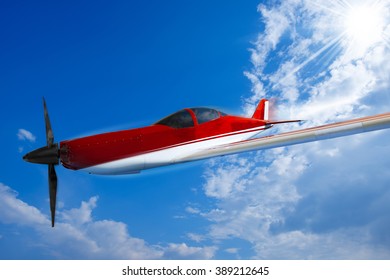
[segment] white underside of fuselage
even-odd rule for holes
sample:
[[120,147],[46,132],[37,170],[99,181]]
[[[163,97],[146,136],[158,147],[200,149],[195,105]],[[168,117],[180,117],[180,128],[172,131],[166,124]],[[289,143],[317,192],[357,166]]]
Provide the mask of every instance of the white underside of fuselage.
[[82,169],[82,170],[92,174],[111,175],[115,175],[139,173],[141,170],[191,161],[191,155],[195,154],[214,147],[249,139],[267,127],[262,126],[255,128],[249,129],[201,139],[196,140],[165,148],[135,156],[130,157],[101,164]]

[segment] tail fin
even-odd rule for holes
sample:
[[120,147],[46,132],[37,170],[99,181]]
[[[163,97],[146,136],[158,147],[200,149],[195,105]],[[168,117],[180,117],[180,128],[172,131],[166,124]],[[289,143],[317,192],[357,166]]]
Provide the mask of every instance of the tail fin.
[[269,101],[266,99],[262,99],[259,103],[252,117],[252,118],[257,119],[268,121],[269,119]]
[[269,101],[266,99],[262,99],[259,103],[252,117],[252,118],[262,120],[264,120],[266,124],[270,125],[274,124],[278,124],[296,122],[300,122],[303,120],[270,120],[269,117]]

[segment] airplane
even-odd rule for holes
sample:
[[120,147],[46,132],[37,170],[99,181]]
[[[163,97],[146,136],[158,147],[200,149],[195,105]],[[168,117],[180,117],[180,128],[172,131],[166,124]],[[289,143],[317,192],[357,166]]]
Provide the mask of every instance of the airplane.
[[56,200],[57,194],[57,178],[55,166],[60,164],[71,170],[81,170],[93,174],[111,175],[134,174],[146,169],[237,153],[292,145],[328,139],[382,129],[390,128],[390,112],[383,114],[303,129],[257,138],[258,134],[278,124],[297,122],[302,120],[269,120],[269,102],[266,98],[261,100],[250,118],[225,114],[218,110],[203,107],[187,108],[174,113],[160,120],[149,126],[94,135],[54,143],[54,136],[50,121],[45,99],[43,97],[43,103],[47,145],[24,155],[23,159],[28,162],[48,165],[49,191],[51,218],[52,228],[55,223]]

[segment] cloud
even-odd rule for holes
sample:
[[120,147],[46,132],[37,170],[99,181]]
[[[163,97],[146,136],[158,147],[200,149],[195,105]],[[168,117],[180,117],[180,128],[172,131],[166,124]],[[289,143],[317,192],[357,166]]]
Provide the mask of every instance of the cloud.
[[231,254],[236,254],[240,251],[239,250],[238,248],[229,248],[225,250],[227,252]]
[[187,208],[186,206],[186,210],[185,208],[186,212],[187,212],[191,214],[198,214],[200,212],[199,209],[189,206]]
[[0,218],[3,223],[13,223],[18,222],[18,224],[30,226],[33,225],[40,225],[44,224],[48,222],[47,218],[37,209],[31,206],[20,200],[16,199],[18,193],[7,186],[1,183],[0,184],[0,197],[1,201],[0,206]]
[[203,236],[199,234],[192,233],[188,233],[187,236],[189,239],[194,241],[198,243],[201,242],[205,240],[205,236]]
[[98,197],[94,196],[87,201],[82,201],[80,208],[64,209],[58,212],[57,222],[55,227],[51,229],[49,218],[34,207],[17,198],[18,194],[12,189],[4,184],[0,183],[0,222],[6,224],[21,226],[37,235],[37,240],[34,241],[34,246],[31,250],[38,246],[44,250],[49,258],[66,259],[163,259],[170,258],[174,259],[178,258],[189,259],[204,259],[213,258],[217,248],[212,246],[197,247],[193,247],[183,243],[177,244],[171,243],[164,246],[160,244],[156,245],[148,244],[145,240],[131,236],[128,231],[127,225],[121,222],[109,220],[95,220],[93,217],[93,210],[97,207]]
[[[244,159],[239,160],[234,156],[230,157],[230,161],[227,161],[227,164],[223,164],[215,168],[207,169],[204,175],[207,179],[207,182],[205,188],[206,195],[210,197],[221,198],[227,197],[232,195],[236,192],[242,190],[244,183],[237,179],[241,178],[248,173],[251,167],[248,161]],[[210,163],[213,167],[217,165],[214,163],[221,163],[218,160],[210,161]]]
[[252,83],[252,87],[251,92],[252,90],[253,95],[245,100],[244,114],[248,117],[252,115],[255,110],[256,106],[257,106],[258,100],[265,97],[266,95],[263,84],[259,78],[259,77],[252,73],[245,70],[244,74],[251,82]]
[[289,14],[290,13],[286,12],[292,8],[290,6],[283,3],[278,7],[274,9],[269,9],[264,5],[259,5],[258,10],[261,14],[264,19],[264,32],[260,33],[254,45],[256,48],[250,49],[251,53],[251,60],[259,72],[265,67],[265,63],[268,56],[269,52],[274,50],[280,42],[282,36],[289,28]]
[[165,251],[164,256],[165,259],[210,259],[214,256],[217,249],[217,247],[215,246],[201,247],[190,247],[184,243],[180,243],[182,244],[169,244],[169,246],[163,251]]
[[[199,209],[198,215],[212,223],[202,238],[208,238],[219,244],[235,238],[250,242],[252,253],[243,258],[271,259],[390,259],[390,228],[387,214],[390,209],[389,173],[386,168],[389,164],[390,147],[385,139],[390,138],[390,132],[383,131],[327,141],[215,159],[208,161],[204,173],[204,194],[215,200],[212,209]],[[290,0],[273,5],[261,4],[258,9],[265,26],[251,50],[252,69],[243,73],[252,84],[252,93],[244,99],[243,110],[246,115],[250,115],[257,101],[265,95],[278,98],[278,116],[283,119],[290,118],[300,118],[308,120],[304,125],[310,126],[389,111],[390,101],[390,79],[389,72],[390,48],[386,40],[361,48],[348,41],[343,29],[343,12],[348,8],[340,6],[339,2]],[[390,1],[378,1],[382,8],[390,12]],[[275,128],[274,132],[293,129],[289,124]],[[383,30],[390,30],[390,24],[387,18]],[[237,254],[244,254],[238,249]]]
[[92,211],[97,205],[97,203],[98,197],[96,196],[90,198],[88,202],[82,201],[80,208],[76,208],[68,210],[63,210],[61,213],[62,219],[67,222],[77,224],[84,224],[92,221]]
[[35,142],[36,138],[36,136],[34,135],[29,131],[25,129],[19,129],[17,135],[18,139],[24,141]]

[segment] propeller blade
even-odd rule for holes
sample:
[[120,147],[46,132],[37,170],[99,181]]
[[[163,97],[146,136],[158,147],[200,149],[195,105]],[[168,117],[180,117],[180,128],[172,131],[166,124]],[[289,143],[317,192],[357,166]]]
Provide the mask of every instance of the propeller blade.
[[54,227],[55,221],[56,204],[57,188],[57,177],[55,169],[54,164],[49,164],[48,167],[49,188],[50,205],[51,217],[52,227]]
[[53,145],[54,141],[54,137],[48,113],[46,103],[44,98],[43,97],[44,114],[46,130],[46,132],[47,146],[50,147]]

